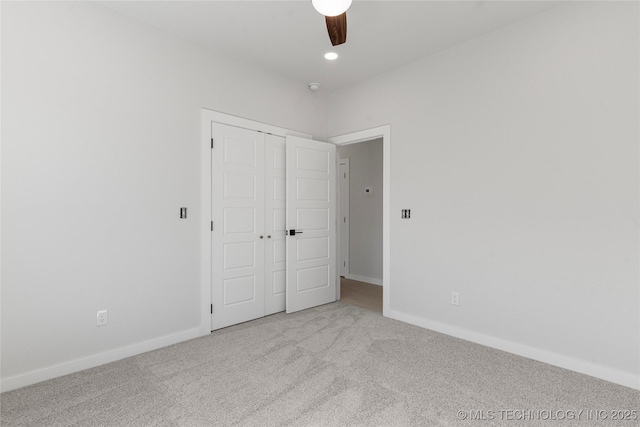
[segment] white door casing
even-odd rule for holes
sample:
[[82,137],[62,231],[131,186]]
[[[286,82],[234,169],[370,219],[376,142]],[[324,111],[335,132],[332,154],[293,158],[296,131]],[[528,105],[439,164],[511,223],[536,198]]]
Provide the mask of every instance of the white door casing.
[[339,256],[339,265],[340,275],[345,277],[349,275],[349,252],[350,238],[349,234],[350,228],[349,205],[350,191],[349,187],[350,183],[349,169],[350,169],[350,158],[344,158],[339,160],[339,172],[338,176],[339,184],[339,210],[338,221],[340,245]]
[[391,162],[391,125],[385,125],[379,127],[364,130],[329,138],[329,142],[336,144],[338,147],[376,139],[381,137],[383,141],[383,316],[400,319],[400,314],[391,310],[391,251]]
[[212,289],[213,314],[212,319],[212,330],[264,316],[264,237],[264,223],[265,203],[263,186],[264,174],[264,135],[257,132],[225,125],[212,124],[212,134],[215,142],[212,152]]
[[336,297],[336,181],[336,145],[290,136],[286,136],[286,217],[287,231],[296,230],[296,234],[286,236],[286,269],[287,273],[286,292],[286,312],[290,313],[335,301]]

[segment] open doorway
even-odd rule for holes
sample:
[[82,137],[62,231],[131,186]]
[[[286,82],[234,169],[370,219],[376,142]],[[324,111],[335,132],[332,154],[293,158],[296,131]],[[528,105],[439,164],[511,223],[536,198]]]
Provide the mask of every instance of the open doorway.
[[[382,187],[383,213],[382,276],[383,278],[382,283],[383,305],[382,312],[383,316],[388,316],[391,312],[391,259],[390,240],[391,206],[390,202],[391,192],[391,170],[390,166],[391,144],[391,125],[385,125],[378,127],[359,131],[329,138],[329,142],[336,144],[338,148],[367,141],[375,140],[381,138],[383,147],[383,183]],[[341,299],[340,286],[336,286],[336,299]],[[340,284],[340,276],[336,274],[336,283]],[[338,245],[338,261],[341,253],[340,245]],[[340,230],[338,227],[338,233],[340,237]]]
[[383,307],[383,139],[381,137],[338,147],[339,175],[339,243],[340,247],[338,264],[340,272],[341,301],[382,313]]

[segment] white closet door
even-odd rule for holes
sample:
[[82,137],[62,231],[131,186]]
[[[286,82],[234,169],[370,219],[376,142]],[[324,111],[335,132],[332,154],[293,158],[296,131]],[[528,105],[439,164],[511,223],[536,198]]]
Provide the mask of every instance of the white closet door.
[[336,301],[336,248],[336,145],[294,137],[286,136],[286,221],[288,230],[286,268],[287,273],[286,294],[286,311],[289,313]]
[[213,304],[212,329],[217,329],[264,316],[264,135],[257,132],[219,124],[212,124],[212,133],[214,141],[212,152],[212,218],[213,222],[212,249],[212,296]]
[[265,246],[265,316],[285,310],[286,272],[286,239],[285,218],[286,184],[285,180],[286,172],[285,138],[266,134],[265,142]]

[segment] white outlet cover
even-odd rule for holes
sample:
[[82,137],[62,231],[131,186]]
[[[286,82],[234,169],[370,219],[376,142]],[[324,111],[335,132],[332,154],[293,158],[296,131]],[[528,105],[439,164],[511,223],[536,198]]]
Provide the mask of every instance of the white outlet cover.
[[102,326],[107,324],[108,322],[108,311],[106,310],[102,310],[97,312],[97,326]]
[[457,306],[459,305],[459,293],[457,292],[452,292],[451,295],[451,304]]

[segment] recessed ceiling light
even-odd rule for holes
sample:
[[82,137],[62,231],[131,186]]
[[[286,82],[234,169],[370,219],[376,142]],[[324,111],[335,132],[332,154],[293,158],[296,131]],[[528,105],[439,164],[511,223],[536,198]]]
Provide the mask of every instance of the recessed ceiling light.
[[334,52],[329,52],[324,55],[325,59],[330,60],[334,60],[338,58],[338,54]]

